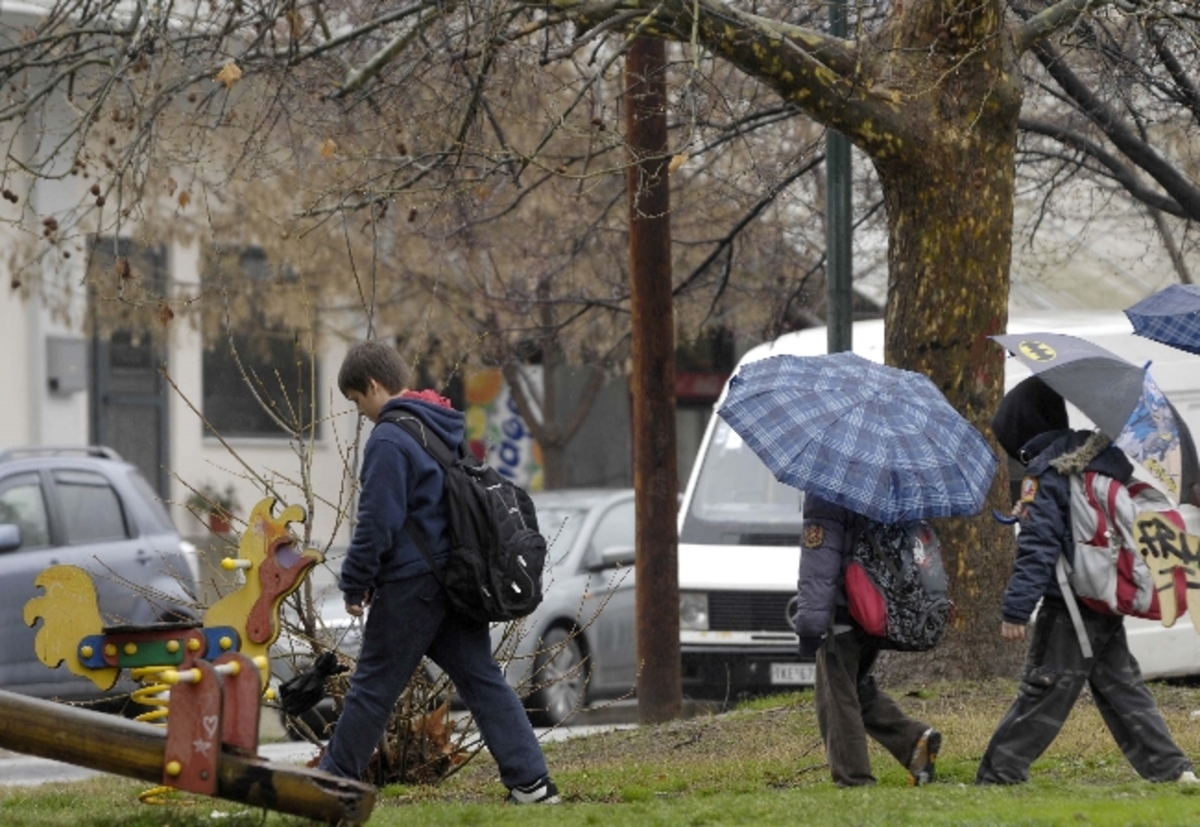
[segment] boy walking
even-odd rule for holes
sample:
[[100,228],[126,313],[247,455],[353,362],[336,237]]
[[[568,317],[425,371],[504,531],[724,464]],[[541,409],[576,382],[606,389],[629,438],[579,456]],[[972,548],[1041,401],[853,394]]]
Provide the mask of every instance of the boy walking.
[[1174,742],[1128,646],[1122,616],[1096,612],[1079,602],[1078,609],[1095,657],[1085,658],[1068,607],[1055,575],[1059,556],[1073,560],[1069,475],[1091,469],[1127,483],[1133,471],[1130,461],[1101,434],[1070,429],[1064,399],[1035,376],[1022,381],[1003,398],[992,421],[994,435],[1010,457],[1026,466],[1016,513],[1020,520],[1017,556],[1003,602],[1001,634],[1008,641],[1024,641],[1030,617],[1041,600],[1028,651],[1018,695],[998,726],[977,770],[977,784],[1013,784],[1027,782],[1029,767],[1056,738],[1086,681],[1102,718],[1120,748],[1139,775],[1150,781],[1196,783],[1191,762]]
[[[340,585],[349,614],[361,617],[368,606],[361,651],[341,715],[318,769],[358,780],[381,739],[393,708],[424,655],[443,668],[473,715],[488,748],[497,763],[511,803],[559,803],[558,789],[550,778],[544,756],[521,703],[493,657],[488,625],[462,616],[449,607],[442,588],[404,526],[410,516],[428,543],[434,563],[444,564],[449,552],[442,468],[417,439],[396,423],[381,423],[373,430],[364,449],[357,523],[341,569]],[[464,438],[464,416],[434,391],[410,392],[408,369],[395,349],[374,340],[355,344],[346,355],[338,376],[339,389],[364,417],[377,424],[385,411],[396,411],[420,424],[428,439],[440,439],[453,450]]]

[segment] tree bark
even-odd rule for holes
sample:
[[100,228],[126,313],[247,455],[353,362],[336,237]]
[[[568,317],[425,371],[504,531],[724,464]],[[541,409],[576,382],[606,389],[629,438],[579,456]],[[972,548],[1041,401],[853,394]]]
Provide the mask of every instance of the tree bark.
[[[990,421],[1004,388],[1004,350],[987,338],[1006,329],[1013,217],[1016,131],[1022,96],[1015,56],[1006,37],[985,35],[1003,33],[998,6],[981,7],[974,17],[966,14],[934,41],[946,50],[922,55],[900,50],[874,50],[886,57],[887,66],[875,69],[894,78],[905,77],[904,89],[929,89],[927,95],[913,96],[896,125],[908,151],[874,152],[873,161],[883,185],[889,228],[889,275],[885,354],[886,362],[929,375],[954,407],[990,439],[999,458],[1006,456],[991,436]],[[938,522],[956,609],[955,623],[945,645],[922,658],[907,660],[914,671],[951,677],[1011,672],[1021,648],[1008,646],[999,636],[1001,598],[1011,569],[1012,530],[990,518],[992,508],[1009,511],[1007,464],[1002,462],[981,516]],[[918,31],[939,31],[940,17],[921,20],[915,15],[902,23]],[[934,12],[938,4],[928,3],[924,12]]]

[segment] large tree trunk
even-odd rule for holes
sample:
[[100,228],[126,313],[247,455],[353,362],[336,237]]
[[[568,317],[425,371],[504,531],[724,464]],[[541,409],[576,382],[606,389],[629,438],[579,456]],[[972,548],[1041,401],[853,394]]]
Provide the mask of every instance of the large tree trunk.
[[[911,91],[925,86],[929,93],[912,97],[900,121],[904,143],[921,145],[921,152],[875,152],[872,157],[883,184],[889,227],[889,280],[885,354],[887,362],[929,375],[955,408],[990,438],[999,458],[1005,456],[991,435],[990,420],[1003,390],[1004,350],[986,337],[1006,330],[1014,195],[1015,143],[1021,93],[1015,60],[1004,37],[981,37],[983,31],[1001,32],[995,4],[962,17],[937,40],[945,52],[877,51],[889,55],[885,72]],[[981,676],[992,671],[1010,675],[1021,648],[1007,645],[999,636],[1001,599],[1011,566],[1012,530],[990,518],[992,508],[1009,511],[1006,465],[1003,461],[981,516],[941,522],[939,529],[957,611],[954,629],[944,646],[922,659],[906,659],[924,674]],[[908,30],[937,31],[935,22],[908,17]],[[955,36],[972,46],[955,49]],[[892,672],[904,668],[896,658]],[[938,4],[924,4],[930,13]]]
[[[889,277],[886,355],[888,363],[928,374],[956,409],[990,438],[990,420],[1003,390],[1003,351],[986,337],[1006,329],[1014,197],[1015,143],[1023,89],[1013,34],[1006,26],[1003,0],[912,0],[895,4],[887,23],[862,41],[847,41],[744,14],[733,23],[727,11],[702,17],[697,31],[708,48],[776,89],[783,98],[823,124],[842,133],[871,158],[881,178],[889,222]],[[989,516],[992,508],[1008,509],[1006,467],[1003,463],[981,515],[939,524],[958,612],[955,628],[944,646],[925,658],[896,658],[929,674],[987,676],[1012,673],[1020,648],[1005,646],[999,636],[1000,602],[1012,560],[1013,535]],[[1087,0],[1066,3],[1039,30],[1049,30],[1086,6]],[[679,38],[689,31],[690,17],[681,8],[675,31]]]

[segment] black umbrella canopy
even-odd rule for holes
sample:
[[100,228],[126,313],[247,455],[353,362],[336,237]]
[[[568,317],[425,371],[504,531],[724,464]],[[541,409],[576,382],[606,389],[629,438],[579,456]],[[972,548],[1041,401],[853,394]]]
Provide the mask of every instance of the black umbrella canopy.
[[[1108,436],[1117,441],[1129,424],[1132,416],[1147,394],[1148,385],[1157,389],[1148,373],[1148,366],[1139,366],[1096,344],[1074,336],[1049,332],[1035,332],[991,337],[1008,350],[1044,382],[1077,408]],[[1179,440],[1182,470],[1178,495],[1185,500],[1191,496],[1191,483],[1198,481],[1197,452],[1188,427],[1173,405],[1167,400]]]
[[1146,368],[1134,364],[1098,345],[1078,337],[1047,332],[993,336],[992,338],[1007,349],[1035,374],[1088,417],[1103,432],[1115,438],[1125,426],[1144,392]]

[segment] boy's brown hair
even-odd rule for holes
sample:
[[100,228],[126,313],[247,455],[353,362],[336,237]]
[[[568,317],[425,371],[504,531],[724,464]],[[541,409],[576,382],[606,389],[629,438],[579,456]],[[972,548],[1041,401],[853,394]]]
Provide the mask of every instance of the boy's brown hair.
[[343,395],[352,390],[365,394],[372,379],[390,394],[395,395],[408,387],[410,380],[409,368],[394,347],[375,340],[368,340],[353,345],[344,357],[338,376],[338,386]]

